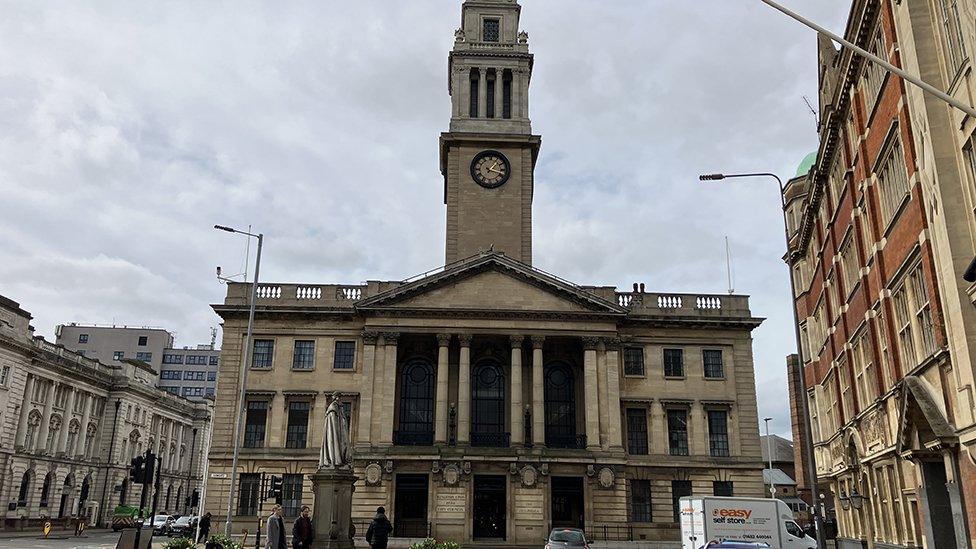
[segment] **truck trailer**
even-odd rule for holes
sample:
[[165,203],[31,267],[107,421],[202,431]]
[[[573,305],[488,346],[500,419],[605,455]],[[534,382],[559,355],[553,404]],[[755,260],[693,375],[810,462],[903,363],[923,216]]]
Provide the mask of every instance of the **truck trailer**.
[[691,496],[680,498],[682,549],[700,549],[714,541],[734,541],[764,543],[773,548],[786,549],[816,549],[816,541],[805,534],[795,521],[792,510],[782,500],[766,498],[718,497],[708,496]]

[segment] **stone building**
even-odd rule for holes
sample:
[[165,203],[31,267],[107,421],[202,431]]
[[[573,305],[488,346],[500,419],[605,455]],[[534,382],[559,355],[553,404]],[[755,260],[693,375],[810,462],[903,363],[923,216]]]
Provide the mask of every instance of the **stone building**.
[[0,295],[0,429],[0,502],[6,505],[4,527],[75,516],[89,516],[94,525],[108,521],[117,504],[139,505],[141,485],[131,485],[128,479],[130,459],[152,447],[162,458],[159,509],[187,512],[186,496],[200,488],[204,441],[209,429],[209,404],[190,402],[156,388],[158,373],[144,362],[126,359],[113,366],[91,359],[33,335],[29,314],[16,303]]
[[[597,539],[678,539],[676,499],[689,494],[759,496],[763,494],[751,332],[763,321],[751,314],[746,296],[659,293],[574,284],[532,266],[533,171],[542,139],[532,133],[527,109],[532,62],[527,34],[519,31],[520,6],[514,0],[467,0],[449,59],[450,130],[439,137],[447,219],[445,267],[400,281],[372,281],[359,285],[261,283],[258,288],[252,357],[243,404],[238,397],[251,285],[230,283],[225,301],[213,306],[225,323],[207,492],[209,510],[223,511],[232,493],[235,530],[252,529],[269,508],[260,488],[263,474],[283,475],[283,505],[288,516],[312,500],[309,476],[316,468],[328,395],[337,390],[350,413],[357,480],[353,513],[361,532],[379,504],[387,507],[398,536],[434,536],[461,541],[503,539],[510,543],[540,543],[552,525],[583,526]],[[231,485],[234,420],[241,405],[245,410],[236,485]]]
[[[802,340],[803,383],[810,415],[818,485],[833,500],[840,532],[838,547],[971,547],[976,525],[976,470],[972,448],[976,430],[973,390],[976,319],[974,288],[960,278],[976,251],[976,160],[973,149],[976,121],[846,50],[839,51],[824,37],[820,41],[820,147],[811,171],[790,181],[785,192],[792,236],[789,260],[794,274]],[[976,49],[976,4],[971,0],[856,0],[850,9],[846,38],[973,105],[972,54]],[[791,386],[791,393],[802,399],[803,391]],[[802,409],[802,401],[794,399],[794,411]]]

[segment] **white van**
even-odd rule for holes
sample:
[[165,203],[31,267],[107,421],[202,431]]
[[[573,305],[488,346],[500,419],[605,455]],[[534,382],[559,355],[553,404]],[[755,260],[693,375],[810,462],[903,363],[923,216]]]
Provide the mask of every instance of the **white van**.
[[692,496],[680,498],[682,549],[700,549],[709,542],[722,540],[765,543],[774,548],[787,549],[817,549],[816,541],[805,534],[795,521],[792,510],[782,500],[763,498],[744,498],[734,497]]

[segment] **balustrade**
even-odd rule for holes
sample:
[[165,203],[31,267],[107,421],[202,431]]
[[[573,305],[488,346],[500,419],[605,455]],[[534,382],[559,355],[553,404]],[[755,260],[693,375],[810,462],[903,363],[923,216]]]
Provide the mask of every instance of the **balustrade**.
[[658,307],[662,309],[680,309],[683,305],[683,301],[681,296],[675,295],[658,295]]
[[281,295],[281,287],[277,286],[259,285],[256,291],[257,298],[262,299],[280,299]]
[[321,299],[322,291],[320,287],[314,286],[296,286],[296,299],[301,300],[316,300]]
[[358,287],[340,287],[336,289],[336,300],[358,300],[362,298],[362,288]]
[[721,298],[714,296],[699,296],[696,300],[696,309],[719,310],[722,308],[722,303]]

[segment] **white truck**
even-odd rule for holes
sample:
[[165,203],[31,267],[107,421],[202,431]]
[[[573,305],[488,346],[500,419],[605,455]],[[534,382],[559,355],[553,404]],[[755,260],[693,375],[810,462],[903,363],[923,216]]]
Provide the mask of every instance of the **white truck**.
[[816,541],[805,534],[795,521],[792,511],[785,502],[777,499],[699,496],[680,498],[680,506],[682,549],[700,549],[711,541],[735,541],[764,543],[773,548],[784,549],[816,549]]

